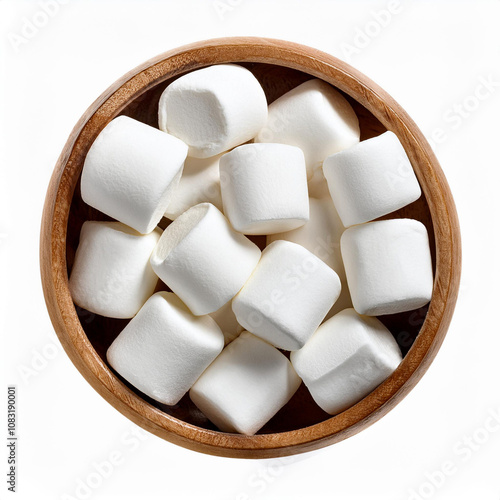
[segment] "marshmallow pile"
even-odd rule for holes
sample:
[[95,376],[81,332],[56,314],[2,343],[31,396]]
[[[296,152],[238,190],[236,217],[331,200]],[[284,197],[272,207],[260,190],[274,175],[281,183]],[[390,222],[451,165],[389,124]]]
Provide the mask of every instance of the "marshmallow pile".
[[[399,218],[375,220],[415,201],[422,193],[407,155],[396,135],[390,132],[360,142],[358,117],[344,96],[324,81],[312,78],[268,105],[262,86],[247,68],[225,63],[190,72],[167,85],[159,101],[159,129],[119,115],[105,127],[88,150],[81,178],[81,197],[89,205],[115,220],[108,222],[87,221],[83,225],[68,286],[76,305],[109,318],[131,319],[107,350],[108,363],[124,380],[149,397],[166,405],[175,405],[186,396],[222,431],[254,435],[289,401],[303,382],[322,410],[334,416],[360,401],[393,373],[403,358],[391,332],[375,317],[419,308],[431,301],[433,274],[427,229],[419,221]],[[252,234],[266,236],[263,250],[254,243]],[[159,278],[169,290],[156,292]]]

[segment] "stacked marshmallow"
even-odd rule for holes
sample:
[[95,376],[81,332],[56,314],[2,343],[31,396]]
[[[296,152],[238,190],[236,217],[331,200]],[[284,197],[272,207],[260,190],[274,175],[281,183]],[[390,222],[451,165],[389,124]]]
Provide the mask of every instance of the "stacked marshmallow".
[[[391,375],[401,361],[401,353],[392,335],[375,316],[411,310],[425,305],[431,298],[433,278],[427,231],[420,222],[407,219],[373,221],[418,199],[421,190],[408,158],[396,135],[391,132],[361,142],[357,116],[343,94],[317,78],[303,83],[268,106],[263,89],[250,71],[238,65],[225,64],[192,71],[169,84],[159,98],[159,130],[124,116],[113,119],[96,138],[86,157],[81,180],[82,200],[118,222],[84,222],[68,286],[76,304],[92,312],[114,318],[133,318],[108,348],[107,359],[112,368],[137,389],[162,404],[176,405],[186,394],[221,431],[254,434],[288,402],[303,381],[319,407],[334,415],[357,403]],[[263,252],[247,235],[265,235],[266,245]],[[171,291],[154,293],[159,277]],[[171,221],[163,232],[157,226],[163,215]],[[292,351],[289,359],[278,349]]]

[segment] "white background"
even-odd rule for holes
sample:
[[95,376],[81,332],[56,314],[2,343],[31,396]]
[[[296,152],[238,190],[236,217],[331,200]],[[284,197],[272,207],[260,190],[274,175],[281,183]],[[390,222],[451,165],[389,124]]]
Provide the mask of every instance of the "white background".
[[[499,255],[498,218],[500,75],[500,2],[394,2],[211,0],[185,1],[64,1],[49,18],[43,14],[42,2],[0,1],[1,56],[2,60],[0,226],[1,329],[4,340],[5,381],[0,391],[6,401],[6,384],[18,385],[19,476],[17,497],[24,499],[145,499],[194,498],[234,500],[282,498],[343,499],[500,499],[500,434],[490,415],[500,416],[500,381],[498,309]],[[98,396],[69,361],[54,334],[44,304],[39,277],[38,242],[42,206],[51,171],[74,124],[94,99],[121,75],[156,54],[196,40],[233,35],[257,35],[291,40],[321,49],[346,60],[384,87],[409,113],[429,139],[440,128],[441,139],[434,147],[458,204],[464,251],[462,287],[453,322],[439,355],[420,383],[396,409],[370,428],[340,444],[285,460],[238,460],[206,456],[181,448],[141,431]],[[109,477],[96,477],[95,466],[112,456],[121,456]],[[391,8],[393,13],[386,24],[377,12]],[[0,498],[12,496],[2,478]],[[92,488],[77,490],[78,484],[91,478]],[[29,31],[25,24],[36,21],[41,26]],[[438,472],[449,461],[446,478]]]

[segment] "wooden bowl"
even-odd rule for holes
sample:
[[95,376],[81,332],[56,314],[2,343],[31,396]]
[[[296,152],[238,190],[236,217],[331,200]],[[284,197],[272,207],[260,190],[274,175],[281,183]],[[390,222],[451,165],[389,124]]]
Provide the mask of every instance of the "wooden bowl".
[[[98,393],[123,414],[145,429],[169,441],[200,452],[231,457],[258,458],[283,456],[312,450],[343,440],[375,422],[402,400],[420,379],[437,353],[449,325],[458,294],[461,259],[459,227],[455,206],[443,172],[423,135],[401,107],[385,92],[369,79],[342,61],[317,50],[288,42],[259,38],[226,38],[195,43],[163,54],[143,64],[116,82],[93,103],[76,125],[56,165],[48,190],[42,219],[40,253],[44,295],[53,325],[66,352],[82,374]],[[289,403],[256,435],[251,437],[219,432],[185,396],[175,407],[168,407],[150,399],[118,376],[106,362],[105,351],[128,321],[104,318],[75,307],[68,289],[68,275],[71,270],[82,224],[86,219],[107,220],[104,215],[83,203],[80,196],[79,181],[85,156],[94,139],[109,121],[122,113],[157,127],[157,102],[165,87],[177,77],[187,72],[209,65],[229,62],[239,63],[250,69],[260,81],[270,102],[307,79],[317,77],[327,81],[345,94],[358,114],[363,140],[389,129],[398,135],[411,161],[423,190],[420,200],[385,218],[410,217],[422,221],[429,230],[435,275],[433,296],[429,306],[420,310],[379,318],[388,326],[402,349],[404,360],[392,376],[356,405],[333,417],[325,413],[316,405],[303,385]]]

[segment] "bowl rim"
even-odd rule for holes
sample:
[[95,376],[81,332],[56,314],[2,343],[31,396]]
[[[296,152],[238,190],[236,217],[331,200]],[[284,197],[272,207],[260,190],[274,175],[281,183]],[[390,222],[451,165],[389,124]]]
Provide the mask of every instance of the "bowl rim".
[[[288,41],[256,37],[231,37],[200,41],[165,52],[143,63],[112,84],[85,112],[74,128],[57,162],[48,188],[42,216],[40,243],[40,264],[43,292],[52,323],[62,345],[75,366],[98,393],[125,416],[143,428],[164,439],[193,450],[219,456],[245,458],[272,458],[310,451],[345,439],[374,423],[399,403],[419,381],[438,352],[449,326],[458,295],[461,264],[460,232],[456,209],[448,184],[436,158],[424,136],[404,110],[386,92],[364,75],[343,61],[316,49]],[[397,135],[405,148],[419,180],[431,214],[436,242],[436,268],[433,293],[428,312],[418,336],[401,364],[391,376],[360,402],[340,414],[308,427],[279,433],[247,436],[203,429],[178,419],[149,404],[118,379],[96,352],[85,334],[69,292],[66,262],[66,232],[70,207],[80,170],[76,158],[84,154],[99,131],[129,103],[154,86],[176,75],[205,66],[226,62],[252,62],[273,64],[295,69],[325,80],[349,95],[370,111],[386,127]]]

